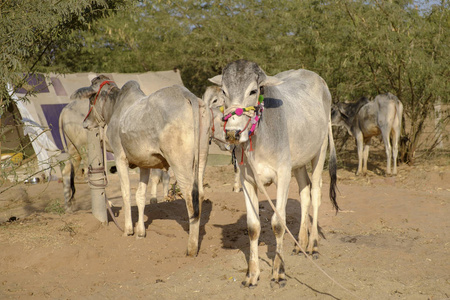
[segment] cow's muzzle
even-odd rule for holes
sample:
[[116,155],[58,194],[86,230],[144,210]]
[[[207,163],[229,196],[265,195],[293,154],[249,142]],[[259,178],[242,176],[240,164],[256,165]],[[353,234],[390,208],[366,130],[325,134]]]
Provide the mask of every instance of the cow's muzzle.
[[239,130],[226,130],[226,135],[225,137],[227,142],[233,144],[239,144],[240,137],[241,131]]

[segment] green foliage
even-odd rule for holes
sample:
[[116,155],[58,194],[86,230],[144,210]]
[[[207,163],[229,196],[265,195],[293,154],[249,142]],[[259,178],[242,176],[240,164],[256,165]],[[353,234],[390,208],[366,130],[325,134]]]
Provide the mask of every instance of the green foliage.
[[[334,101],[352,101],[364,95],[372,97],[388,91],[397,95],[404,104],[406,117],[412,121],[402,132],[409,142],[403,154],[409,161],[417,148],[425,122],[437,101],[448,102],[449,81],[450,41],[449,1],[379,0],[330,1],[322,0],[293,1],[283,0],[182,0],[172,1],[154,0],[128,1],[128,5],[116,10],[126,1],[101,0],[39,1],[25,0],[20,2],[9,0],[1,8],[0,25],[6,28],[0,37],[7,42],[1,45],[0,77],[17,76],[17,72],[37,69],[46,72],[137,72],[180,69],[185,85],[199,97],[208,84],[207,78],[217,75],[228,62],[243,58],[255,61],[269,74],[291,69],[304,68],[312,70],[321,75],[329,85]],[[113,10],[118,13],[106,17]]]
[[48,213],[51,213],[60,215],[65,214],[64,204],[60,200],[56,199],[54,199],[45,207],[44,211]]
[[0,50],[0,99],[8,99],[5,89],[6,83],[10,83],[14,86],[22,86],[23,73],[31,73],[35,71],[37,65],[43,66],[50,65],[55,55],[64,45],[72,43],[73,32],[87,29],[94,20],[108,16],[126,0],[60,0],[46,1],[24,0],[2,0],[0,6]]

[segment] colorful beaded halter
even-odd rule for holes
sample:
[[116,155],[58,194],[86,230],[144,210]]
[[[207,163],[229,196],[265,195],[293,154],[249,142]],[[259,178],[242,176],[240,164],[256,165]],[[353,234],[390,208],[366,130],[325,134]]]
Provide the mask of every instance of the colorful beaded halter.
[[[245,108],[238,107],[223,117],[223,121],[225,122],[224,129],[228,119],[232,117],[234,115],[240,116],[244,114],[245,114],[250,117],[248,124],[239,132],[243,132],[248,126],[251,121],[251,125],[252,124],[249,130],[249,136],[253,135],[259,120],[260,120],[262,113],[264,109],[264,97],[263,95],[259,95],[258,100],[258,105],[254,106],[245,107]],[[223,105],[220,109],[223,114],[224,110]],[[249,114],[251,113],[254,112],[251,117]]]

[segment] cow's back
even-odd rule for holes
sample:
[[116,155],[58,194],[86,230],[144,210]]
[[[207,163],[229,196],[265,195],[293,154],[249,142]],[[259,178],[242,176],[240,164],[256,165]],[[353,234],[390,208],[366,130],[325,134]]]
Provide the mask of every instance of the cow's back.
[[[180,86],[172,86],[160,90],[146,97],[140,99],[131,105],[123,114],[120,119],[119,134],[123,148],[130,163],[134,163],[143,167],[153,167],[159,160],[163,165],[160,167],[166,167],[165,163],[165,158],[173,152],[179,152],[179,149],[184,149],[187,155],[193,158],[194,144],[194,126],[192,108],[188,97],[196,97],[186,89]],[[140,148],[140,152],[135,150]]]
[[85,117],[89,109],[89,99],[78,99],[72,101],[65,106],[61,112],[60,116],[61,120],[62,129],[67,140],[71,142],[79,152],[82,151],[86,151],[87,145],[87,130],[83,128],[82,124]]
[[277,128],[273,128],[275,132],[281,129],[282,123],[285,123],[288,136],[291,158],[293,167],[302,166],[309,162],[317,153],[315,149],[319,149],[327,132],[331,101],[331,97],[326,84],[320,76],[313,72],[304,69],[287,71],[280,73],[274,76],[284,81],[281,85],[266,88],[266,97],[269,98],[266,105],[268,109],[264,111],[263,118],[270,116],[272,106],[280,110],[277,117],[278,119],[272,124],[279,124]]

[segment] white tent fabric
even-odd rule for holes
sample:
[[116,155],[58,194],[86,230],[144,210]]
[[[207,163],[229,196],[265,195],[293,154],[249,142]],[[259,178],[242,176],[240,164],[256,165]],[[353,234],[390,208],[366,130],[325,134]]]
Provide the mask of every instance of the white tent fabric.
[[[50,176],[51,169],[49,164],[52,159],[61,152],[62,146],[59,134],[59,125],[58,123],[59,115],[64,106],[71,101],[70,97],[78,88],[90,86],[92,79],[101,74],[93,73],[76,73],[63,75],[53,74],[34,74],[28,77],[25,85],[19,88],[10,86],[7,87],[10,94],[14,100],[20,113],[22,120],[26,126],[24,130],[29,136],[38,159],[40,171],[45,172],[46,177]],[[154,72],[122,74],[118,73],[102,73],[110,78],[120,87],[128,81],[133,80],[138,81],[143,92],[148,95],[162,88],[176,84],[183,85],[180,73],[176,68],[175,70]],[[34,91],[33,95],[28,97],[29,101],[21,101],[28,91]],[[53,170],[59,172],[59,168]]]
[[7,89],[12,99],[16,105],[19,111],[22,118],[24,131],[24,135],[28,135],[32,144],[33,149],[36,155],[39,162],[38,167],[38,171],[44,172],[46,178],[50,178],[51,174],[51,159],[54,155],[58,155],[61,151],[57,147],[53,141],[45,134],[42,126],[35,121],[33,117],[24,104],[24,102],[20,100],[14,92],[11,85],[8,83]]

